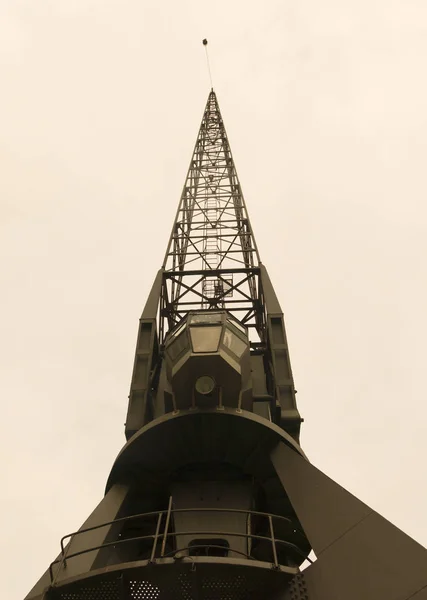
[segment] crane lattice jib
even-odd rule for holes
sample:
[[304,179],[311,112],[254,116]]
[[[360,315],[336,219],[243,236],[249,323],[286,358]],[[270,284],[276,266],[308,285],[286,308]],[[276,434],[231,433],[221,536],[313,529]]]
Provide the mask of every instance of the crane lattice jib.
[[209,95],[179,205],[165,257],[160,316],[160,336],[162,342],[165,334],[191,310],[225,308],[249,328],[251,339],[255,344],[265,339],[264,319],[259,276],[260,270],[260,261],[243,196],[216,96],[213,89]]

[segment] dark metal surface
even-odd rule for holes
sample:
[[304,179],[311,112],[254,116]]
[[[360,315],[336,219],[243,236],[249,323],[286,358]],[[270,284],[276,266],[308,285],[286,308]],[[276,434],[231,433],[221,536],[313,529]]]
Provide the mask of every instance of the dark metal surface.
[[[427,593],[427,550],[328,477],[288,446],[280,443],[272,453],[272,461],[305,532],[317,556],[316,562],[304,571],[304,580],[309,600],[358,600],[362,598],[376,600],[408,600]],[[289,590],[282,598],[293,598]]]
[[283,441],[303,453],[297,443],[280,427],[248,411],[232,409],[225,407],[221,410],[211,409],[183,410],[168,414],[148,424],[129,440],[119,454],[112,468],[107,485],[107,490],[116,483],[124,480],[128,477],[145,478],[149,472],[153,478],[170,477],[171,473],[188,465],[217,463],[232,465],[259,479],[275,475],[270,461],[269,452],[279,441]]
[[[140,320],[126,424],[127,442],[114,463],[107,484],[105,496],[79,530],[62,538],[60,553],[28,595],[29,600],[427,600],[427,551],[310,464],[299,445],[300,417],[297,406],[283,315],[267,271],[261,264],[216,96],[212,89],[208,99],[162,268],[158,273]],[[299,569],[313,548],[318,558],[303,571]]]
[[198,557],[193,559],[184,558],[180,560],[165,559],[149,564],[145,562],[133,565],[123,565],[120,573],[114,570],[95,572],[89,576],[73,582],[66,582],[51,589],[48,600],[258,600],[269,597],[288,584],[294,574],[291,569],[275,568],[271,565],[259,563],[255,561],[249,564],[237,559],[205,558]]

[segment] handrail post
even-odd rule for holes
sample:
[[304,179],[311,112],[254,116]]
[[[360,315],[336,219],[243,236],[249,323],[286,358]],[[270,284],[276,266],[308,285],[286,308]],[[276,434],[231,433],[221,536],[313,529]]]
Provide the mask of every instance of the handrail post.
[[272,517],[270,514],[268,518],[269,520],[270,534],[271,538],[272,548],[274,563],[275,568],[278,568],[278,563],[276,547],[275,542],[274,531]]
[[165,549],[168,533],[169,526],[171,513],[172,511],[172,496],[170,496],[169,501],[168,509],[165,527],[162,543],[161,552],[161,557],[165,556],[164,555]]
[[54,562],[49,565],[49,570],[50,580],[51,586],[53,583],[53,577],[54,579],[53,572],[53,564],[57,564],[55,563]]
[[65,567],[67,566],[67,562],[66,558],[68,553],[71,542],[73,538],[71,537],[69,541],[62,554],[62,558],[61,567],[62,565]]
[[[66,547],[64,548],[63,542],[65,538],[62,538],[60,543],[61,547],[61,559],[50,564],[49,569],[50,578],[51,582],[51,585],[54,585],[58,576],[60,571],[63,567],[66,568],[67,564],[66,557],[69,550],[69,547],[74,536],[70,536],[70,539]],[[54,564],[59,565],[54,576],[53,572],[53,566]]]
[[248,535],[246,547],[247,551],[247,553],[250,557],[252,550],[253,543],[252,534],[252,518],[251,511],[247,511],[246,516],[246,525],[247,535]]
[[67,539],[65,538],[70,536],[65,536],[63,537],[62,537],[60,541],[61,551],[61,555],[64,556],[64,540]]
[[157,545],[161,522],[163,516],[163,512],[160,512],[158,518],[156,528],[156,530],[154,538],[152,551],[151,555],[150,562],[153,562]]

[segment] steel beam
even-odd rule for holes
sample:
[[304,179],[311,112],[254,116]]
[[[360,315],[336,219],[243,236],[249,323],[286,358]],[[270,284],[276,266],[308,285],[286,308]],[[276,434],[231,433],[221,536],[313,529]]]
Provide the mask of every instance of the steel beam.
[[[299,598],[315,600],[394,600],[425,599],[427,588],[427,550],[380,515],[336,483],[292,449],[280,442],[271,454],[272,463],[278,475],[317,558],[294,583],[291,589],[278,596],[284,600]],[[307,595],[295,595],[299,589]]]

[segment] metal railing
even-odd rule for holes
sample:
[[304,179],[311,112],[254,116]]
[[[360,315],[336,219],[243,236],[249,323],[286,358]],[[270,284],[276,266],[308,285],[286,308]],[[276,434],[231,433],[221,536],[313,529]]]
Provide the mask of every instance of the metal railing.
[[[173,509],[171,496],[167,510],[130,515],[89,527],[63,536],[60,541],[61,553],[59,558],[51,563],[49,567],[50,578],[52,585],[62,568],[66,568],[68,561],[78,556],[103,549],[152,540],[149,562],[153,563],[157,558],[167,558],[188,551],[190,557],[193,550],[202,548],[225,550],[229,553],[239,554],[248,560],[259,560],[249,552],[245,553],[233,547],[225,548],[214,543],[210,544],[203,540],[194,540],[200,543],[166,552],[166,545],[168,541],[175,542],[178,536],[201,535],[230,538],[234,539],[245,538],[248,542],[261,541],[268,542],[271,547],[272,567],[278,569],[279,565],[278,546],[288,549],[305,560],[312,562],[307,555],[307,551],[302,550],[298,545],[289,541],[276,537],[274,529],[274,521],[284,522],[290,525],[294,534],[300,534],[305,547],[307,543],[304,533],[296,527],[294,521],[287,517],[256,511],[250,511],[239,509],[209,508],[185,508]],[[268,535],[263,535],[249,531],[245,532],[213,530],[185,530],[180,527],[178,531],[174,531],[171,526],[172,517],[177,514],[188,513],[228,513],[243,514],[247,516],[247,522],[255,517],[259,519],[266,519]],[[155,521],[154,533],[133,537],[119,538],[109,541],[105,541],[98,545],[88,547],[74,552],[70,552],[73,542],[77,536],[94,531],[111,525],[124,524],[134,521],[141,521],[141,519],[151,519]],[[53,571],[55,565],[59,565],[55,575]],[[161,541],[160,551],[157,550]],[[165,525],[162,530],[162,521]]]

